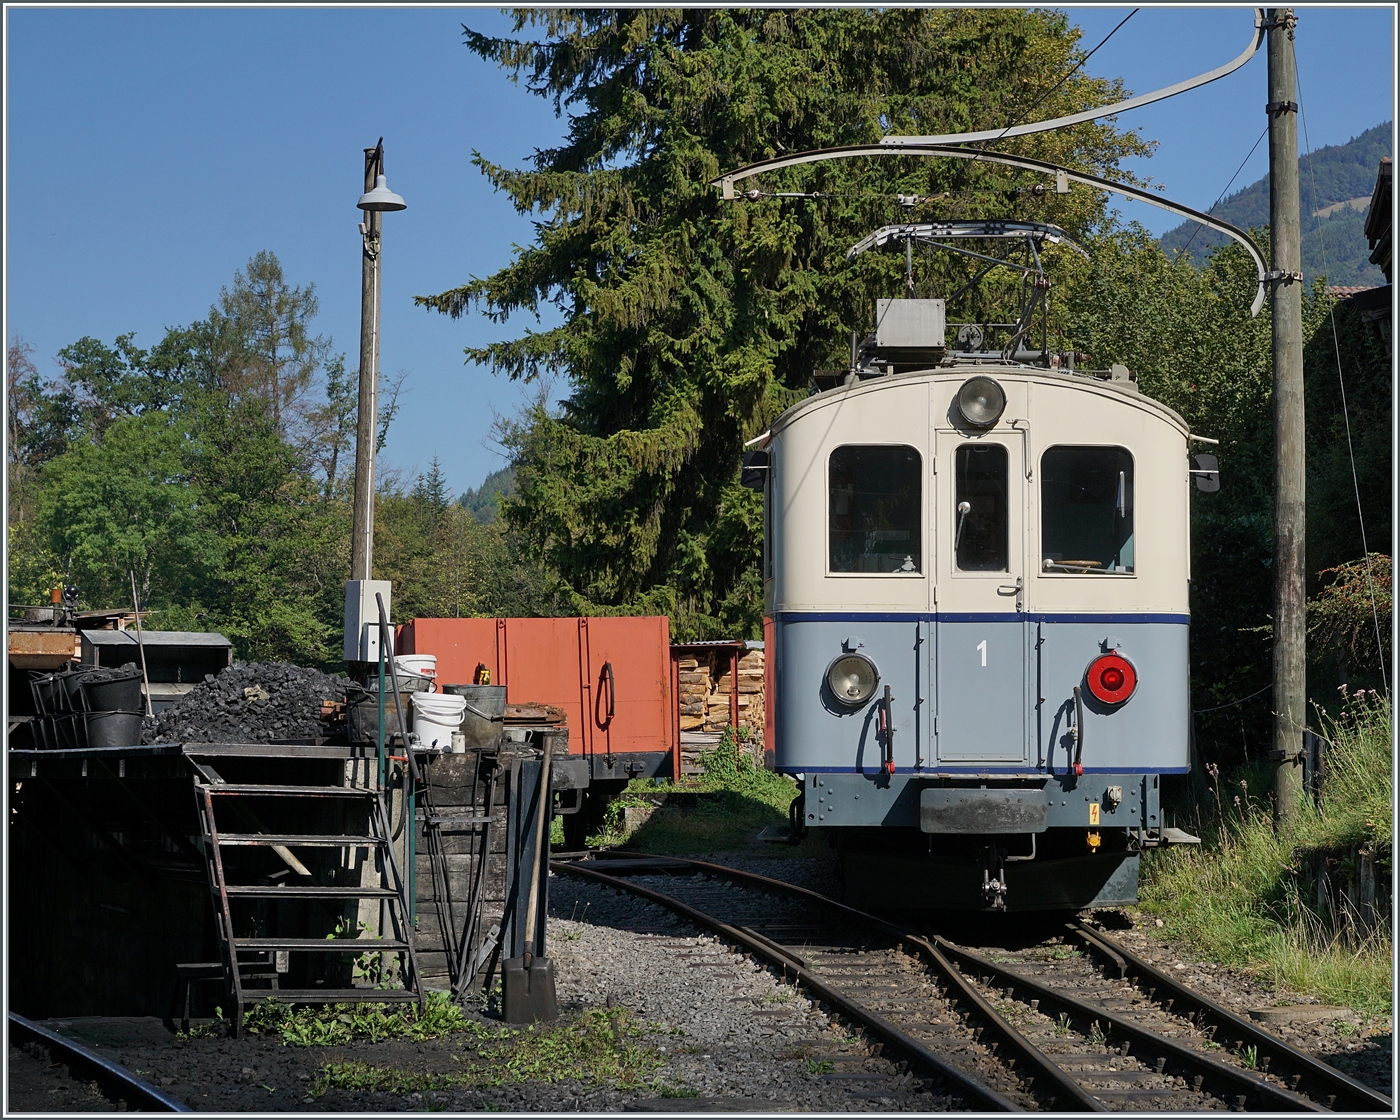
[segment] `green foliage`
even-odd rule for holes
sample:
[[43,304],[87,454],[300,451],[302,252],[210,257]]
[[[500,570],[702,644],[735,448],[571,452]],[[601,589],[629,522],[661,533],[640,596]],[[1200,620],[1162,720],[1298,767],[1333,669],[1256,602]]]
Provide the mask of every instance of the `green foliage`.
[[[700,755],[705,774],[658,786],[648,779],[635,779],[608,805],[600,832],[588,839],[591,844],[626,844],[641,851],[665,853],[744,849],[761,828],[788,823],[788,807],[799,791],[793,780],[754,764],[753,741],[736,736],[732,728],[727,728],[715,750]],[[630,832],[623,826],[626,807],[655,805],[659,799],[668,801],[674,794],[694,802],[693,807],[679,808],[664,803],[640,827]],[[804,854],[787,848],[784,855]]]
[[643,1033],[625,1009],[594,1009],[550,1027],[532,1026],[521,1030],[497,1029],[476,1025],[476,1046],[469,1046],[460,1058],[464,1068],[457,1074],[422,1073],[355,1062],[328,1062],[319,1073],[313,1090],[319,1095],[329,1090],[403,1092],[495,1087],[526,1082],[553,1083],[572,1079],[591,1086],[609,1085],[624,1090],[642,1087],[646,1076],[662,1066],[665,1060],[654,1047],[634,1041]]
[[[559,416],[540,407],[503,432],[516,466],[516,495],[502,504],[506,518],[562,577],[572,610],[668,613],[677,638],[759,634],[759,502],[737,484],[741,444],[802,395],[814,369],[844,361],[851,330],[868,326],[874,297],[898,289],[899,261],[873,253],[847,264],[845,250],[874,226],[909,217],[895,195],[935,196],[916,216],[1044,217],[1080,235],[1104,218],[1102,197],[1090,192],[1031,194],[1035,179],[976,163],[890,158],[812,165],[766,177],[764,190],[821,191],[822,198],[725,203],[707,182],[719,172],[783,151],[876,141],[887,132],[951,131],[1006,123],[1030,111],[1053,116],[1121,97],[1119,84],[1069,72],[1079,59],[1078,34],[1058,12],[999,9],[583,10],[518,11],[515,28],[540,27],[537,41],[489,38],[467,30],[466,44],[568,114],[568,137],[560,147],[537,153],[532,169],[509,170],[478,156],[475,163],[521,212],[538,215],[537,240],[497,274],[417,302],[454,317],[479,304],[497,322],[551,303],[565,314],[560,327],[469,350],[468,358],[519,379],[561,372],[573,389]],[[1116,176],[1119,159],[1148,151],[1136,136],[1103,122],[1006,142],[1005,148]],[[919,263],[922,286],[946,286],[968,278],[967,266],[951,260]],[[989,314],[1011,294],[992,283],[971,310]]]
[[[1307,607],[1310,652],[1317,662],[1334,661],[1341,672],[1373,679],[1377,674],[1376,670],[1392,663],[1391,623],[1393,579],[1391,557],[1373,552],[1369,557],[1320,572],[1319,579],[1327,581],[1317,596],[1310,600]],[[1342,689],[1346,689],[1346,678],[1343,674]]]
[[[129,605],[132,571],[152,629],[218,630],[231,638],[240,660],[286,660],[329,667],[339,665],[343,585],[349,570],[350,499],[358,378],[312,329],[317,306],[313,285],[289,285],[274,254],[257,254],[202,322],[169,330],[157,345],[144,351],[129,333],[108,344],[86,336],[59,353],[63,377],[45,385],[22,339],[9,345],[9,590],[11,602],[42,603],[55,583],[77,583],[84,607]],[[376,576],[395,580],[399,615],[547,614],[557,599],[541,565],[504,525],[481,526],[451,498],[437,461],[407,492],[391,483],[377,496]],[[396,382],[388,386],[380,419],[381,441],[395,408]]]
[[299,1046],[341,1045],[356,1040],[403,1039],[421,1041],[446,1035],[487,1028],[467,1018],[445,992],[430,992],[423,1010],[414,1005],[366,1003],[338,1004],[296,1008],[271,998],[251,1007],[244,1017],[245,1027],[250,1034],[277,1035],[287,1044]]
[[1255,763],[1224,776],[1213,766],[1207,799],[1197,810],[1196,825],[1204,841],[1200,848],[1175,847],[1152,853],[1143,865],[1142,907],[1164,919],[1163,934],[1184,941],[1211,958],[1249,969],[1291,989],[1372,1012],[1387,1012],[1391,1004],[1391,933],[1387,923],[1358,946],[1346,943],[1333,915],[1319,915],[1297,884],[1301,849],[1366,843],[1388,847],[1392,840],[1391,777],[1391,706],[1387,698],[1352,693],[1341,716],[1321,719],[1331,738],[1322,810],[1303,805],[1292,832],[1276,833],[1270,803],[1260,792],[1268,788],[1268,764]]

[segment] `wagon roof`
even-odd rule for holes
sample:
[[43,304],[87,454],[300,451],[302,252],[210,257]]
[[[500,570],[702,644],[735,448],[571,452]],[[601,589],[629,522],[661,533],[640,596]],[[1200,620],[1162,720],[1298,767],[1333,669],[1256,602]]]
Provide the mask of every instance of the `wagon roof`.
[[1156,415],[1179,429],[1183,435],[1190,435],[1190,427],[1180,415],[1168,406],[1120,383],[1092,379],[1066,371],[1039,369],[1033,367],[986,364],[931,369],[887,375],[859,381],[853,385],[833,388],[815,394],[784,411],[772,424],[769,434],[774,436],[803,413],[851,396],[874,392],[897,383],[901,384],[913,381],[961,381],[978,374],[993,376],[1002,380],[1013,380],[1047,382],[1105,396]]

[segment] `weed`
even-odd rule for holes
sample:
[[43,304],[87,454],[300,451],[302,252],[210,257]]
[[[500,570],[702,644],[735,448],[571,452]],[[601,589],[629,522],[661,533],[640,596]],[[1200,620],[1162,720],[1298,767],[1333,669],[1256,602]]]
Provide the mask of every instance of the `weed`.
[[[767,826],[785,824],[788,820],[788,807],[799,791],[793,780],[755,765],[743,739],[727,728],[715,750],[702,755],[706,774],[663,785],[668,792],[700,795],[694,808],[683,811],[663,805],[643,824],[630,833],[624,828],[624,810],[630,806],[654,805],[657,785],[652,779],[636,779],[609,805],[601,831],[589,838],[589,844],[625,844],[638,850],[658,853],[726,850],[744,847],[755,832]],[[801,849],[788,849],[787,855],[801,854]]]
[[1247,1069],[1253,1070],[1258,1068],[1258,1051],[1256,1046],[1251,1046],[1244,1049],[1240,1057],[1241,1064]]
[[550,1083],[574,1079],[590,1085],[611,1085],[621,1090],[644,1087],[644,1078],[664,1065],[664,1059],[655,1048],[633,1041],[642,1033],[624,1008],[598,1009],[550,1027],[529,1027],[522,1030],[495,1028],[477,1023],[461,1028],[473,1034],[479,1043],[472,1054],[459,1057],[463,1071],[451,1073],[425,1073],[352,1062],[327,1063],[318,1074],[315,1091],[319,1094],[333,1088],[351,1091],[417,1092],[464,1088],[486,1088],[532,1081]]
[[582,936],[580,932],[566,931],[557,931],[551,934],[552,939],[563,942],[570,942],[580,940]]
[[189,1040],[222,1036],[228,1032],[229,1022],[223,1018],[221,1007],[215,1007],[215,1019],[207,1023],[199,1024],[192,1024],[189,1030],[177,1032],[176,1038],[183,1041]]
[[820,1075],[834,1072],[835,1066],[830,1060],[808,1059],[805,1063],[806,1072],[812,1075]]
[[767,994],[762,997],[762,1002],[766,1003],[781,1004],[791,1001],[794,997],[794,993],[792,989],[788,987],[782,987],[775,991]]
[[664,1099],[672,1099],[695,1098],[699,1096],[699,1090],[685,1086],[673,1086],[658,1082],[656,1087],[659,1091],[659,1096]]
[[1216,1049],[1220,1048],[1220,1044],[1210,1039],[1206,1039],[1202,1041],[1202,1048],[1208,1050]]
[[374,1041],[396,1037],[418,1041],[482,1027],[474,1021],[468,1020],[445,992],[430,992],[422,1012],[415,1006],[401,1007],[377,1003],[339,1004],[295,1009],[270,997],[251,1007],[243,1019],[249,1034],[277,1034],[288,1044],[300,1046],[319,1046],[343,1044],[359,1038]]
[[1062,1012],[1059,1015],[1053,1029],[1056,1036],[1061,1037],[1067,1036],[1071,1030],[1070,1020],[1068,1014]]
[[1096,1046],[1103,1046],[1108,1040],[1110,1032],[1105,1032],[1098,1020],[1094,1020],[1091,1026],[1089,1037],[1090,1042]]
[[[1389,1013],[1392,1003],[1392,935],[1387,921],[1362,937],[1334,914],[1316,909],[1314,898],[1300,887],[1301,851],[1366,843],[1387,851],[1393,835],[1391,808],[1391,705],[1388,697],[1360,692],[1343,695],[1343,708],[1336,717],[1319,712],[1320,727],[1330,742],[1321,810],[1309,800],[1301,801],[1295,822],[1285,834],[1275,832],[1270,804],[1247,791],[1269,787],[1268,762],[1255,762],[1228,776],[1208,766],[1210,797],[1198,810],[1197,825],[1203,842],[1200,848],[1173,847],[1151,853],[1143,863],[1142,907],[1163,920],[1162,935],[1184,941],[1202,955],[1248,970],[1280,986],[1377,1014]],[[1246,793],[1237,807],[1226,787]]]
[[994,1006],[994,1010],[1004,1019],[1013,1024],[1019,1025],[1027,1019],[1029,1010],[1025,1005],[1014,1001],[1004,1001]]

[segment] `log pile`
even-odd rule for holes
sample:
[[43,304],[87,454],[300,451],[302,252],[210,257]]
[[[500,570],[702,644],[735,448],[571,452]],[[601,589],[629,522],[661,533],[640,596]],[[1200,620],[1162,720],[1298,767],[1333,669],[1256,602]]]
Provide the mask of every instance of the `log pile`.
[[[730,649],[718,648],[713,651],[689,651],[679,660],[680,708],[681,731],[721,732],[729,726],[731,693],[735,690],[730,671]],[[739,659],[737,686],[740,730],[761,735],[764,725],[764,651],[751,649]]]

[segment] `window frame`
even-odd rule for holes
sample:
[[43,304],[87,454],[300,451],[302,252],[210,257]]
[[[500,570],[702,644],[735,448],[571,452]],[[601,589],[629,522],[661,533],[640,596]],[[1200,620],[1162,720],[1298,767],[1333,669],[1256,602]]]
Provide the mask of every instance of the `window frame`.
[[[968,577],[979,578],[1008,576],[1013,573],[1013,566],[1016,557],[1013,531],[1014,481],[1016,473],[1012,468],[1012,447],[1002,440],[981,441],[966,439],[966,433],[958,433],[964,438],[952,445],[950,457],[951,462],[950,507],[952,523],[949,527],[948,563],[950,575],[957,578]],[[1004,564],[1001,568],[962,568],[959,564],[956,544],[959,494],[959,477],[958,462],[960,453],[966,448],[996,448],[1002,453],[1005,468],[1003,500]]]
[[[1038,578],[1080,580],[1091,575],[1095,581],[1110,577],[1117,579],[1135,579],[1139,576],[1137,529],[1137,459],[1131,448],[1121,443],[1111,442],[1058,442],[1045,445],[1037,455],[1036,504],[1036,550],[1035,573]],[[1133,513],[1133,550],[1134,562],[1132,571],[1088,570],[1081,572],[1046,570],[1044,521],[1046,514],[1044,457],[1051,451],[1062,448],[1085,449],[1109,449],[1125,453],[1132,465],[1131,506]]]
[[[836,444],[826,453],[824,467],[824,573],[827,578],[844,579],[892,578],[905,579],[926,579],[930,552],[927,522],[928,479],[925,452],[907,441],[876,442],[867,441]],[[917,475],[919,490],[917,505],[919,521],[917,536],[920,554],[917,568],[913,571],[838,571],[831,568],[832,498],[831,472],[834,455],[843,448],[886,448],[905,449],[913,453],[918,463]]]

